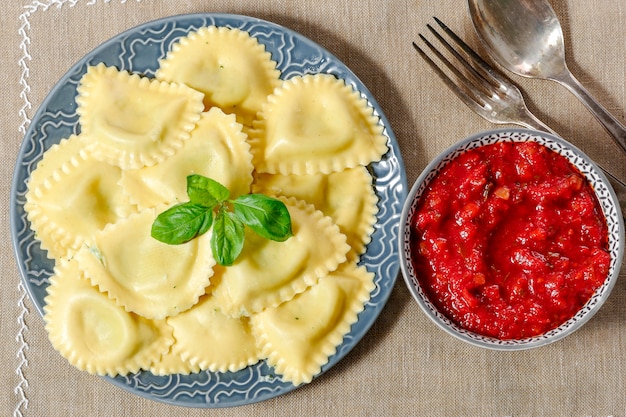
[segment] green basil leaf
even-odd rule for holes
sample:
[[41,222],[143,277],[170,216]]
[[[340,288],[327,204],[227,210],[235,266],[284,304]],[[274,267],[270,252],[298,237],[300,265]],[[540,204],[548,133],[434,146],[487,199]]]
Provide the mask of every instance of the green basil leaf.
[[197,236],[203,235],[205,233],[211,228],[213,221],[213,209],[211,208],[206,208],[206,214],[203,222],[200,226],[196,235]]
[[212,209],[193,203],[188,202],[173,206],[159,215],[152,224],[151,233],[152,237],[162,242],[170,244],[182,244],[205,232],[211,227],[212,219]]
[[218,204],[228,199],[230,193],[228,189],[218,182],[210,178],[197,174],[192,174],[187,177],[187,193],[192,203],[198,204],[213,208]]
[[260,194],[251,194],[238,197],[233,203],[234,213],[238,219],[257,233],[264,238],[276,241],[284,241],[292,236],[291,221],[290,215],[284,203],[277,199]]
[[[229,199],[230,191],[216,180],[197,174],[187,176],[187,191],[190,201],[172,207],[159,215],[152,225],[151,235],[157,240],[171,244],[184,243],[206,232],[213,226],[213,231],[210,242],[213,254],[218,264],[226,266],[232,265],[243,249],[245,237],[245,226],[249,227],[261,237],[277,241],[284,241],[292,235],[290,214],[282,201],[260,194],[254,194],[242,196],[233,201]],[[215,219],[212,217],[216,211]]]
[[213,254],[216,260],[220,265],[227,266],[232,265],[241,252],[243,247],[245,235],[244,224],[231,213],[222,208],[217,213],[213,226],[213,231],[210,243]]

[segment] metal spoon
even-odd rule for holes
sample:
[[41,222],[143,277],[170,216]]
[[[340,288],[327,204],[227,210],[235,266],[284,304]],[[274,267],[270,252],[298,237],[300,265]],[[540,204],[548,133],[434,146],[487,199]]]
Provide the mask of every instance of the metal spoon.
[[468,0],[469,13],[477,33],[492,56],[504,67],[516,74],[527,77],[553,80],[568,88],[584,104],[606,129],[626,154],[626,128],[600,104],[592,96],[572,74],[566,65],[563,35],[559,20],[547,0]]

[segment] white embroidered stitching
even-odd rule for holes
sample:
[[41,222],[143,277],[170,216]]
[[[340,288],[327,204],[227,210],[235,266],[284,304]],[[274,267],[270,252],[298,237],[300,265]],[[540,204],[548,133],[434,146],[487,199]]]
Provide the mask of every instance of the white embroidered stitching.
[[16,372],[19,378],[19,382],[14,391],[18,399],[18,403],[14,411],[14,417],[22,417],[23,415],[21,410],[28,408],[28,400],[25,394],[25,389],[28,388],[28,382],[23,373],[24,369],[28,366],[28,361],[26,357],[26,352],[28,349],[28,345],[23,337],[28,328],[24,320],[29,312],[25,304],[26,292],[21,280],[18,285],[18,291],[20,292],[20,296],[18,300],[18,306],[20,310],[17,320],[20,326],[16,339],[19,345],[18,351],[16,356],[20,361]]
[[[24,102],[18,113],[22,121],[19,127],[19,132],[24,136],[31,121],[29,111],[33,108],[29,98],[30,88],[28,81],[31,72],[27,64],[33,59],[29,52],[29,46],[31,42],[29,35],[30,25],[29,19],[32,14],[41,9],[45,11],[50,7],[55,4],[59,7],[64,3],[61,1],[53,1],[46,3],[36,1],[24,7],[26,11],[19,16],[19,20],[21,24],[18,30],[18,34],[21,38],[19,47],[22,52],[22,57],[18,60],[18,64],[21,70],[21,74],[19,83],[22,89],[20,92],[20,97]],[[18,399],[16,407],[13,414],[14,417],[23,417],[23,413],[28,407],[28,399],[26,393],[28,386],[28,382],[24,374],[24,370],[28,367],[28,361],[26,357],[26,352],[29,347],[24,336],[28,330],[26,323],[26,317],[30,314],[25,302],[27,295],[26,290],[21,280],[18,284],[19,299],[17,304],[19,309],[18,319],[19,329],[15,339],[19,345],[16,356],[20,360],[16,372],[19,380],[14,392]]]
[[[29,113],[32,109],[32,104],[29,97],[30,87],[28,80],[30,76],[30,70],[28,64],[32,59],[29,50],[31,40],[29,36],[30,26],[30,18],[35,12],[46,11],[53,6],[60,8],[66,4],[70,7],[74,7],[80,0],[51,0],[44,2],[35,0],[29,5],[24,6],[24,12],[18,18],[21,24],[17,32],[21,39],[19,46],[23,56],[17,61],[21,71],[19,83],[22,88],[19,95],[24,103],[17,113],[21,121],[18,131],[24,136],[31,122]],[[28,328],[26,321],[29,311],[26,305],[27,292],[21,280],[18,284],[19,297],[17,304],[20,311],[17,318],[19,329],[15,339],[19,345],[16,356],[19,362],[16,372],[19,380],[14,392],[18,400],[13,417],[23,417],[23,413],[28,407],[29,401],[26,394],[28,383],[23,371],[28,367],[26,352],[29,347],[25,337]],[[89,0],[86,5],[92,5],[97,4],[99,0]],[[119,0],[120,4],[124,4],[128,0]],[[106,4],[112,0],[102,0]]]

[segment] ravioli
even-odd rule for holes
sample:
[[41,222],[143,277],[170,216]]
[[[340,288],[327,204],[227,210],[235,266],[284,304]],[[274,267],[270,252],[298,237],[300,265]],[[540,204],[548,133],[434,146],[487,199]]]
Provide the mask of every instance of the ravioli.
[[257,336],[261,349],[269,364],[286,380],[296,385],[310,382],[314,376],[320,372],[321,368],[336,351],[336,347],[342,343],[344,335],[350,331],[350,326],[357,321],[357,314],[362,311],[374,288],[373,275],[363,267],[359,267],[354,263],[346,263],[334,272],[332,272],[306,291],[298,295],[292,300],[254,315],[251,319],[253,330]]
[[191,132],[191,136],[175,154],[156,165],[135,170],[125,170],[122,175],[121,186],[133,202],[137,203],[140,209],[187,200],[186,177],[191,174],[200,174],[218,181],[229,189],[232,198],[249,193],[252,180],[252,158],[246,136],[242,131],[242,125],[235,121],[235,116],[224,114],[219,108],[215,107],[202,115],[195,129]]
[[[56,263],[45,307],[46,330],[54,347],[75,366],[91,373],[114,376],[148,370],[155,375],[188,374],[203,371],[234,372],[265,359],[285,380],[297,385],[310,381],[334,353],[369,298],[374,287],[372,274],[356,264],[371,239],[378,205],[367,166],[388,151],[382,124],[369,103],[349,85],[330,74],[307,75],[283,81],[274,61],[259,40],[238,29],[206,27],[182,37],[160,63],[154,79],[101,65],[90,66],[78,85],[77,108],[81,133],[51,147],[31,175],[25,208],[38,239]],[[232,199],[252,191],[279,197],[288,207],[294,235],[284,242],[266,240],[247,228],[243,252],[231,267],[216,266],[210,243],[212,230],[182,245],[166,245],[149,236],[156,214],[187,198],[186,177],[191,174],[201,174],[227,186]]]
[[152,364],[149,370],[153,375],[164,376],[175,374],[190,375],[188,374],[200,372],[200,368],[196,365],[192,365],[189,361],[184,360],[179,354],[173,352],[171,346],[169,351],[160,358],[159,360]]
[[387,150],[386,137],[382,134],[383,129],[366,100],[342,80],[328,74],[314,74],[294,77],[284,82],[270,95],[250,133],[250,140],[253,156],[253,164],[260,173],[305,174],[328,173],[371,163],[379,159]]
[[290,213],[293,236],[283,242],[278,242],[267,240],[248,230],[242,252],[233,265],[226,268],[217,265],[213,279],[212,293],[221,310],[225,313],[234,317],[247,316],[289,300],[306,289],[346,260],[346,255],[350,248],[346,243],[346,238],[331,219],[305,202],[294,199],[283,199]]
[[309,202],[326,215],[331,217],[339,227],[341,232],[347,236],[347,242],[351,248],[347,260],[356,260],[364,252],[366,245],[370,242],[376,218],[378,200],[372,186],[372,178],[367,169],[361,166],[327,174],[297,175],[263,174],[258,174],[253,187],[254,192],[280,196],[293,197]]
[[217,106],[227,113],[235,114],[240,123],[251,126],[253,120],[267,98],[279,84],[280,73],[270,55],[260,43],[246,32],[238,29],[210,26],[188,34],[173,45],[172,49],[160,63],[156,75],[157,79],[172,82],[183,83],[203,93],[206,109]]
[[114,376],[137,372],[142,369],[147,369],[167,352],[174,341],[171,329],[164,320],[149,320],[135,314],[127,312],[90,283],[81,272],[76,261],[58,261],[45,299],[44,318],[49,338],[54,348],[74,366],[92,374]]
[[147,209],[111,225],[95,235],[93,246],[81,248],[76,255],[80,267],[91,281],[127,310],[148,318],[159,319],[178,314],[188,309],[196,303],[209,284],[215,263],[210,246],[210,233],[205,234],[184,244],[178,245],[167,245],[151,237],[150,231],[157,212],[153,209]]
[[80,80],[76,101],[78,105],[77,111],[82,131],[82,137],[98,159],[125,169],[135,169],[156,164],[176,152],[189,137],[189,132],[194,129],[203,109],[202,94],[186,86],[159,81],[98,64],[87,68],[87,72]]
[[106,226],[137,211],[136,207],[132,205],[117,184],[121,177],[121,170],[117,167],[96,160],[86,151],[83,143],[78,136],[74,135],[49,148],[31,175],[26,196],[25,210],[31,225],[41,243],[42,248],[47,250],[49,258],[58,258],[70,255],[77,251],[82,245],[91,243],[93,235]]
[[176,342],[172,349],[179,357],[202,370],[209,370],[213,372],[237,371],[255,363],[261,359],[255,338],[251,331],[247,318],[233,318],[222,313],[212,296],[206,294],[197,304],[187,311],[176,316],[168,318],[168,323],[174,330],[174,335]]

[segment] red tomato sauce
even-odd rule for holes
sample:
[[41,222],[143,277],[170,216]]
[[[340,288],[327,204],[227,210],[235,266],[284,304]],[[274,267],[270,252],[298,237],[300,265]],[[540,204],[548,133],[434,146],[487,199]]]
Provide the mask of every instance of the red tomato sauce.
[[582,174],[561,155],[535,142],[504,142],[480,147],[469,151],[451,161],[433,180],[422,195],[413,218],[411,235],[414,266],[420,282],[430,300],[443,314],[463,328],[482,335],[503,339],[527,338],[547,332],[568,320],[585,304],[607,277],[610,263],[607,224],[594,192]]

